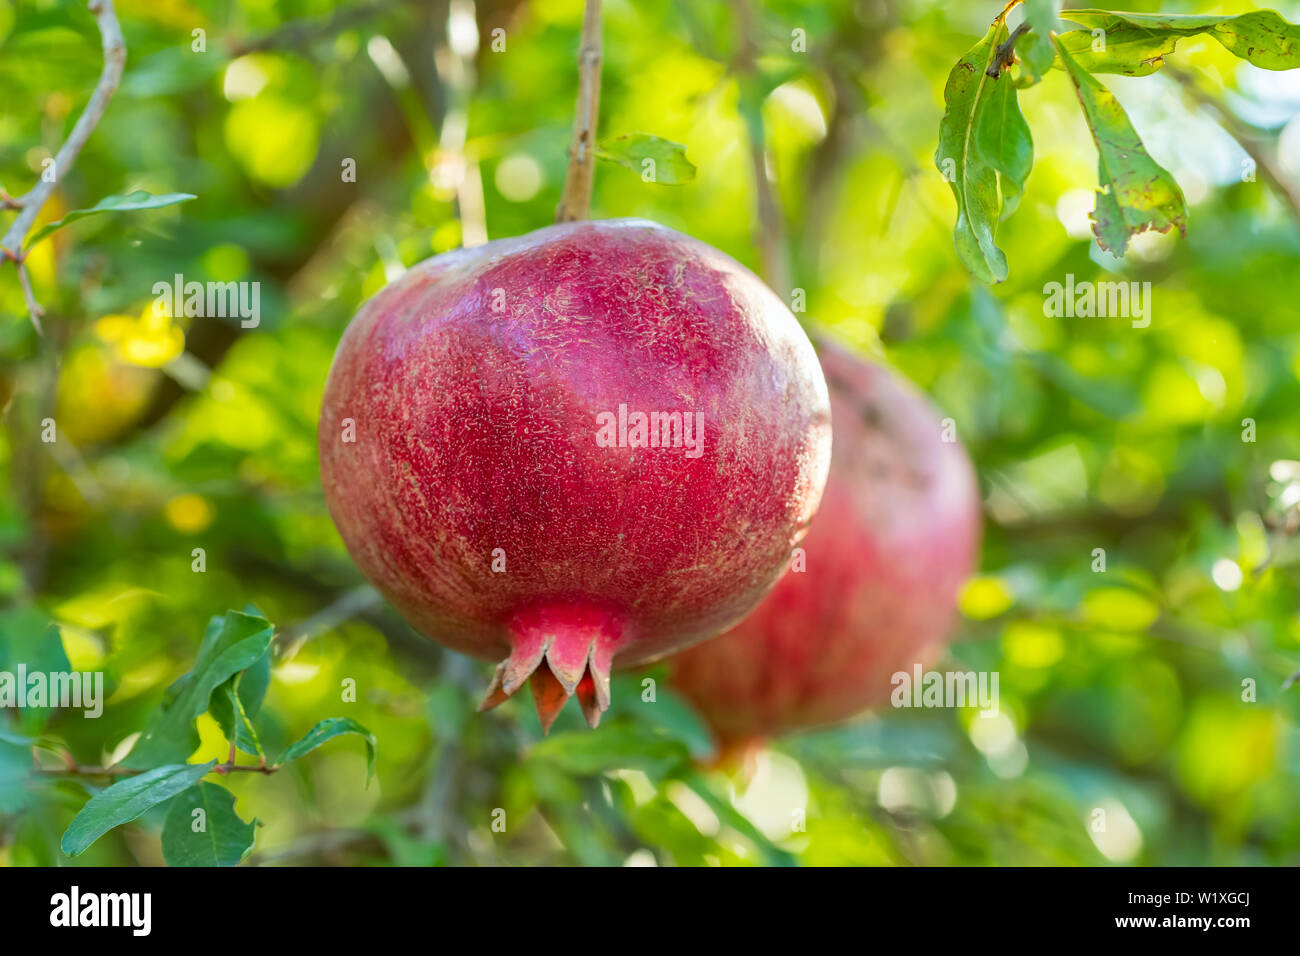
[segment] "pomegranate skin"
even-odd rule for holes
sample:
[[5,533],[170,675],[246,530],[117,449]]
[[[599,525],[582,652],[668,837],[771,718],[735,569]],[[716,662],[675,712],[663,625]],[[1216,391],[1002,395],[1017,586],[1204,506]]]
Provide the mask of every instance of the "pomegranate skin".
[[696,705],[718,735],[724,753],[745,753],[760,737],[839,722],[889,698],[894,674],[936,660],[953,625],[958,589],[974,568],[980,541],[981,518],[978,488],[970,462],[959,443],[943,441],[943,425],[929,401],[894,372],[821,342],[819,352],[830,390],[835,443],[830,472],[819,511],[803,543],[807,570],[788,572],[754,612],[728,633],[674,657],[670,663],[671,683]]
[[[530,680],[544,728],[574,692],[593,727],[608,703],[610,667],[644,663],[720,632],[750,611],[777,580],[817,506],[830,458],[829,403],[812,345],[782,302],[750,272],[714,248],[647,220],[608,220],[565,224],[433,258],[411,269],[364,305],[340,341],[326,387],[318,432],[325,501],[348,549],[364,574],[419,632],[460,652],[501,662],[482,706],[494,706]],[[664,447],[643,447],[636,412],[684,415],[676,431],[660,423]]]

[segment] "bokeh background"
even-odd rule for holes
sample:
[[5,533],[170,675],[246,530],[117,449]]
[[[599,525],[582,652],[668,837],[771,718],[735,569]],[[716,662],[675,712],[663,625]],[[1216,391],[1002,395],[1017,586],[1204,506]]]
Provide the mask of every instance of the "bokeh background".
[[[259,729],[272,752],[326,716],[353,716],[379,738],[379,774],[367,788],[361,745],[339,740],[275,776],[231,779],[241,816],[262,821],[251,862],[282,864],[1271,864],[1300,862],[1300,688],[1283,689],[1300,664],[1295,530],[1300,511],[1300,328],[1300,71],[1269,73],[1239,62],[1209,38],[1183,40],[1168,69],[1147,78],[1106,77],[1155,158],[1179,180],[1192,210],[1188,237],[1143,235],[1122,263],[1099,251],[1087,230],[1097,159],[1068,83],[1059,71],[1021,97],[1038,155],[1023,203],[999,235],[1012,267],[1009,281],[990,289],[965,274],[950,243],[955,204],[932,160],[948,69],[986,30],[1001,4],[908,0],[754,1],[750,64],[736,5],[718,0],[605,0],[601,138],[644,131],[684,144],[698,175],[683,186],[651,184],[615,164],[598,167],[592,216],[646,216],[703,239],[808,298],[800,319],[902,369],[952,418],[978,469],[987,522],[980,574],[968,584],[947,668],[999,671],[1002,716],[979,721],[970,710],[883,710],[845,727],[773,741],[748,780],[707,767],[709,734],[654,669],[616,679],[613,710],[594,734],[571,705],[544,741],[525,695],[484,716],[472,712],[490,671],[421,639],[366,589],[328,518],[317,477],[316,414],[335,343],[360,303],[411,264],[459,245],[528,232],[553,220],[572,122],[580,0],[445,0],[333,4],[327,0],[119,0],[129,57],[124,85],[41,221],[129,189],[197,194],[184,206],[80,222],[39,246],[28,261],[47,334],[34,334],[12,267],[0,269],[0,547],[0,643],[10,652],[54,620],[73,667],[105,671],[112,697],[99,721],[59,711],[37,728],[90,765],[113,760],[192,661],[209,616],[253,603],[284,631]],[[82,107],[100,70],[99,37],[83,3],[0,0],[0,182],[15,195],[28,189]],[[59,834],[101,781],[38,777],[0,812],[0,864],[57,865]],[[181,272],[187,279],[261,282],[261,327],[210,318],[150,321],[151,287]],[[1153,322],[1045,317],[1043,285],[1066,277],[1152,282]],[[157,814],[108,834],[80,860],[94,864],[160,864]],[[786,235],[759,242],[749,134],[760,125]],[[1244,12],[1251,4],[1126,1],[1138,11]],[[197,759],[225,758],[226,741],[206,716]],[[58,448],[39,442],[38,422],[57,419]],[[655,703],[641,701],[644,677],[658,678]],[[206,549],[206,572],[191,571],[193,548]]]

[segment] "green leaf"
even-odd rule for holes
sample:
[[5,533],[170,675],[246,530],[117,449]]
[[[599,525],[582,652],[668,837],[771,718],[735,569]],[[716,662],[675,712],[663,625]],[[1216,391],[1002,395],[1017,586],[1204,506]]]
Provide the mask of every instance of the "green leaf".
[[1259,67],[1272,70],[1286,70],[1300,67],[1300,27],[1290,23],[1273,10],[1259,10],[1235,16],[1213,16],[1170,14],[1141,14],[1086,9],[1062,11],[1061,18],[1078,24],[1085,29],[1064,33],[1057,39],[1084,70],[1095,73],[1118,73],[1137,76],[1152,74],[1163,65],[1164,57],[1174,52],[1178,39],[1207,33],[1235,55]]
[[[615,163],[645,176],[649,172],[654,173],[647,181],[668,185],[681,185],[695,178],[696,168],[687,158],[685,146],[653,135],[638,132],[627,134],[606,141],[597,147],[596,158]],[[647,159],[652,161],[652,167],[644,164]]]
[[263,618],[231,610],[225,616],[210,623],[193,670],[171,685],[162,710],[152,721],[125,761],[126,766],[140,768],[166,762],[183,762],[198,747],[198,736],[193,722],[209,708],[214,691],[234,675],[255,665],[268,652],[274,631],[272,625]]
[[[697,711],[666,683],[666,678],[661,680],[653,707],[647,707],[640,699],[642,677],[620,678],[614,690],[614,713],[627,714],[639,724],[683,743],[694,758],[706,758],[715,751],[716,744],[713,733]],[[622,684],[626,684],[626,691],[622,690]]]
[[349,718],[328,718],[318,723],[302,738],[290,746],[276,763],[283,764],[291,762],[314,750],[329,740],[345,734],[358,734],[365,740],[367,753],[367,783],[373,777],[377,755],[377,740],[371,732],[359,723]]
[[1018,105],[1018,92],[1007,70],[996,78],[987,75],[997,48],[1009,35],[1001,16],[992,25],[987,35],[961,58],[950,73],[945,90],[946,105],[934,164],[950,183],[959,209],[953,240],[960,259],[972,273],[985,282],[999,282],[1007,277],[1006,257],[995,243],[997,223],[1016,206],[1032,164],[1032,139]]
[[652,779],[660,779],[688,765],[690,757],[688,748],[680,741],[656,734],[646,728],[628,724],[604,726],[599,733],[586,732],[555,734],[538,743],[531,752],[532,759],[546,763],[570,774],[589,776],[617,769],[634,769],[643,771]]
[[409,832],[407,827],[390,817],[381,817],[368,825],[367,829],[374,833],[383,844],[393,865],[400,867],[429,867],[446,865],[448,857],[446,846],[438,841],[424,838]]
[[29,672],[71,671],[71,666],[63,647],[60,629],[43,613],[34,607],[0,612],[0,669],[14,672],[19,664],[24,664]]
[[172,193],[153,195],[141,189],[125,194],[112,195],[101,200],[92,207],[70,211],[61,219],[45,225],[29,236],[24,245],[25,248],[30,248],[57,230],[75,221],[104,213],[133,211],[159,208],[196,199],[196,195],[185,193]]
[[251,722],[258,714],[270,682],[271,656],[269,651],[248,669],[232,677],[214,691],[209,704],[209,710],[229,742],[233,741],[244,752],[258,755],[262,753],[258,736]]
[[997,173],[1002,205],[999,221],[1008,218],[1017,207],[1033,163],[1033,146],[1031,133],[1018,104],[1018,89],[1009,82],[993,81],[992,87],[978,116],[975,131],[975,144],[977,152]]
[[111,829],[134,820],[146,811],[192,786],[213,768],[215,760],[202,764],[175,764],[167,765],[121,780],[92,797],[70,823],[63,835],[60,846],[67,856],[74,857],[82,853],[100,837]]
[[33,761],[30,743],[21,743],[18,738],[11,739],[7,736],[0,739],[0,816],[17,813],[29,805],[33,795],[30,789],[29,784],[32,773]]
[[167,811],[162,831],[161,842],[164,858],[169,866],[234,866],[245,858],[253,847],[256,821],[246,822],[235,813],[235,797],[228,789],[208,782],[200,782],[174,797]]
[[[0,615],[0,670],[11,675],[16,682],[19,665],[23,665],[28,675],[71,672],[71,665],[66,655],[59,627],[37,608],[30,607],[7,611]],[[56,709],[51,706],[35,707],[26,705],[18,712],[17,719],[21,729],[30,734],[39,733]]]
[[1022,87],[1031,86],[1039,82],[1052,67],[1056,58],[1056,52],[1051,40],[1051,34],[1057,23],[1062,0],[1025,0],[1023,7],[1023,20],[1030,28],[1030,32],[1022,37],[1015,47],[1020,60]]
[[224,71],[229,62],[225,57],[194,56],[187,44],[166,47],[133,63],[127,72],[121,87],[123,95],[134,97],[173,96],[200,87]]
[[[196,659],[202,659],[211,652],[211,647],[219,637],[225,622],[225,615],[214,615],[208,621]],[[194,681],[194,671],[189,671],[181,675],[166,688],[162,704],[162,709],[169,709],[174,702],[190,685]]]
[[1100,186],[1092,215],[1094,233],[1100,247],[1122,257],[1132,236],[1149,228],[1165,233],[1176,227],[1185,235],[1187,214],[1185,200],[1174,178],[1150,157],[1122,107],[1112,93],[1075,62],[1072,56],[1058,42],[1058,50],[1074,85],[1098,152]]
[[693,770],[685,777],[684,782],[716,813],[721,821],[750,840],[762,854],[767,865],[774,866],[793,866],[797,863],[791,854],[775,845],[746,817],[728,800],[719,797],[700,773]]

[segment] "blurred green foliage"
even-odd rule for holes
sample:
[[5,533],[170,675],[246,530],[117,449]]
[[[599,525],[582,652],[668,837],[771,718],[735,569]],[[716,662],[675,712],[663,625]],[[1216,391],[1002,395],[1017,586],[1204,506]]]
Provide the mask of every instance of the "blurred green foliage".
[[[592,215],[652,217],[763,269],[747,134],[761,128],[785,221],[791,286],[807,293],[802,319],[898,366],[951,415],[978,468],[988,516],[981,575],[969,585],[947,667],[999,671],[1002,712],[884,710],[851,725],[773,742],[749,783],[708,767],[709,734],[654,670],[616,678],[613,710],[594,734],[571,707],[544,741],[527,700],[475,715],[489,667],[439,650],[369,595],[323,508],[316,463],[316,413],[335,343],[358,305],[404,267],[468,240],[515,235],[551,222],[563,179],[576,83],[579,0],[333,3],[328,0],[119,0],[129,56],[125,83],[39,224],[131,190],[198,195],[185,205],[86,219],[36,245],[27,266],[46,314],[44,339],[34,333],[12,266],[0,269],[0,465],[0,671],[14,663],[105,672],[107,704],[99,720],[64,710],[0,712],[0,863],[61,863],[60,835],[105,779],[31,770],[31,738],[43,767],[111,764],[158,712],[169,684],[193,667],[208,618],[253,604],[282,630],[255,731],[268,754],[281,753],[325,718],[349,717],[379,740],[375,782],[357,743],[330,744],[274,774],[229,774],[233,809],[205,782],[174,814],[202,805],[232,828],[259,821],[251,860],[270,863],[1099,864],[1295,863],[1300,857],[1300,691],[1283,685],[1300,664],[1297,594],[1300,418],[1300,71],[1266,74],[1208,40],[1183,39],[1166,69],[1146,78],[1106,77],[1153,157],[1176,177],[1190,207],[1188,237],[1141,235],[1122,262],[1099,250],[1087,231],[1097,159],[1068,80],[1057,70],[1021,97],[1037,158],[1018,209],[997,238],[1011,265],[1006,283],[985,287],[963,270],[951,243],[954,203],[932,162],[949,68],[986,31],[998,4],[903,0],[755,3],[755,69],[739,72],[736,8],[719,0],[606,0],[601,140],[644,132],[684,145],[696,175],[681,185],[654,184],[613,163],[599,166]],[[0,182],[16,196],[34,183],[84,104],[100,70],[99,36],[83,3],[0,0]],[[174,277],[261,283],[261,322],[152,316],[153,285]],[[1152,322],[1046,316],[1043,287],[1066,279],[1151,282]],[[165,804],[92,844],[81,863],[162,863]],[[228,758],[221,722],[204,714],[191,764]],[[1188,1],[1162,12],[1246,12],[1246,3]],[[226,846],[175,862],[235,862]],[[44,418],[56,420],[59,442],[40,441]]]

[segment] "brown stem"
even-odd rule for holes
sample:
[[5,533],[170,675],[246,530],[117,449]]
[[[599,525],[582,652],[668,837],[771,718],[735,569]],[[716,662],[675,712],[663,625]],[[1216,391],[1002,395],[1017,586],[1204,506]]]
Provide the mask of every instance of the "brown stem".
[[21,199],[22,209],[0,244],[14,253],[18,253],[23,239],[57,184],[71,169],[77,157],[105,112],[109,102],[120,82],[125,65],[127,52],[120,25],[113,7],[113,0],[92,0],[88,8],[95,16],[101,33],[104,62],[99,80],[86,106],[65,142],[54,157],[55,177],[48,181],[43,178]]
[[30,318],[38,334],[44,334],[40,320],[44,315],[44,310],[36,299],[31,285],[30,278],[25,263],[19,259],[14,259],[19,281],[29,313]]
[[[71,775],[80,776],[124,777],[137,775],[148,771],[121,767],[98,767],[73,764],[56,768],[36,768],[34,772],[45,775],[67,776]],[[240,772],[270,775],[281,769],[278,765],[235,765],[231,763],[214,765],[211,772],[222,774]]]
[[585,220],[589,216],[594,177],[595,145],[599,104],[601,55],[601,11],[600,0],[586,0],[584,15],[582,42],[579,54],[579,90],[576,107],[573,139],[569,152],[569,163],[561,200],[556,212],[556,222],[561,223]]
[[1300,193],[1278,167],[1247,126],[1221,102],[1201,87],[1192,75],[1172,65],[1166,65],[1165,72],[1170,76],[1233,137],[1254,162],[1263,179],[1289,204],[1296,217],[1300,219]]
[[72,167],[77,157],[107,109],[108,104],[119,84],[124,70],[127,53],[124,38],[111,0],[91,0],[89,10],[95,16],[101,35],[104,62],[99,80],[85,108],[54,158],[54,176],[52,180],[41,179],[29,192],[19,199],[10,199],[6,205],[18,204],[20,211],[0,242],[0,246],[19,268],[19,277],[33,322],[39,333],[41,309],[36,301],[22,266],[22,243],[57,184]]
[[1029,31],[1031,26],[1026,22],[1022,22],[1014,30],[1006,41],[997,47],[993,60],[986,71],[986,75],[995,79],[999,78],[1001,71],[1014,62],[1014,48],[1019,38]]

